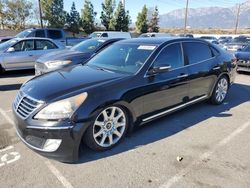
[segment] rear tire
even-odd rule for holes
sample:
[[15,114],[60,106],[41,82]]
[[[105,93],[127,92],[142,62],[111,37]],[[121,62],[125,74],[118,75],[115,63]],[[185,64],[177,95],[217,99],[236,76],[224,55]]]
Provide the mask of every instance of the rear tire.
[[122,107],[121,106],[111,105],[99,112],[95,119],[88,128],[83,138],[84,143],[90,148],[93,150],[99,151],[103,151],[108,150],[112,148],[120,142],[124,137],[125,136],[128,129],[129,121],[128,114],[126,110]]
[[219,105],[223,103],[225,99],[228,92],[229,86],[229,81],[227,77],[225,76],[221,76],[217,82],[214,88],[212,95],[210,99],[210,102],[215,105]]

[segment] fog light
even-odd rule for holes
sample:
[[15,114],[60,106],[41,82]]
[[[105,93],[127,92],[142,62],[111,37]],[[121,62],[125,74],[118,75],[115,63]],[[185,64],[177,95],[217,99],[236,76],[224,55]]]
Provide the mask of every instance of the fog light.
[[43,151],[48,152],[52,152],[56,151],[59,147],[62,141],[61,139],[47,139],[44,145],[43,150]]

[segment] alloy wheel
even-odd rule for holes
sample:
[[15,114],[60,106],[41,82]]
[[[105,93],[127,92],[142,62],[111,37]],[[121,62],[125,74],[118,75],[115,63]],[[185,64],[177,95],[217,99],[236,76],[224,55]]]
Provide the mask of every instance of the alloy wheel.
[[125,131],[126,127],[126,117],[125,113],[121,108],[114,106],[105,109],[98,115],[94,123],[93,130],[93,136],[96,143],[97,144],[102,147],[109,147],[117,143],[122,137]]
[[216,99],[218,102],[222,102],[225,98],[228,90],[228,82],[226,78],[221,78],[223,79],[220,79],[217,85],[216,91],[215,95],[216,93]]

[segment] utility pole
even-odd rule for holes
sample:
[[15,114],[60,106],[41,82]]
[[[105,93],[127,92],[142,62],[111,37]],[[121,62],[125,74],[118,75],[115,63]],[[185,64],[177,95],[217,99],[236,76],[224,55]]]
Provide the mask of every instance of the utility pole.
[[238,27],[239,23],[239,18],[240,14],[241,4],[239,4],[237,12],[236,21],[235,30],[235,34],[237,34]]
[[184,34],[186,34],[187,28],[187,24],[188,10],[189,0],[186,0],[186,5],[185,18],[185,23],[184,30]]
[[39,9],[40,21],[41,28],[43,28],[43,24],[42,15],[41,5],[40,0],[38,0]]

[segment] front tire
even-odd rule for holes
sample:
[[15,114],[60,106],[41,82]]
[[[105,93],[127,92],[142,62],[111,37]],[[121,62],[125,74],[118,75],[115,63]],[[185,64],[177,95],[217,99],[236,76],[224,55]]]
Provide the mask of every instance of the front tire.
[[223,103],[225,99],[228,92],[229,86],[229,82],[227,77],[225,76],[221,76],[217,82],[214,89],[213,93],[210,99],[210,101],[212,104],[219,105]]
[[129,119],[128,120],[128,115],[126,110],[120,106],[110,106],[99,112],[94,121],[89,127],[87,130],[86,134],[84,136],[84,143],[90,148],[97,151],[102,151],[111,149],[113,147],[119,143],[124,137],[128,129]]

